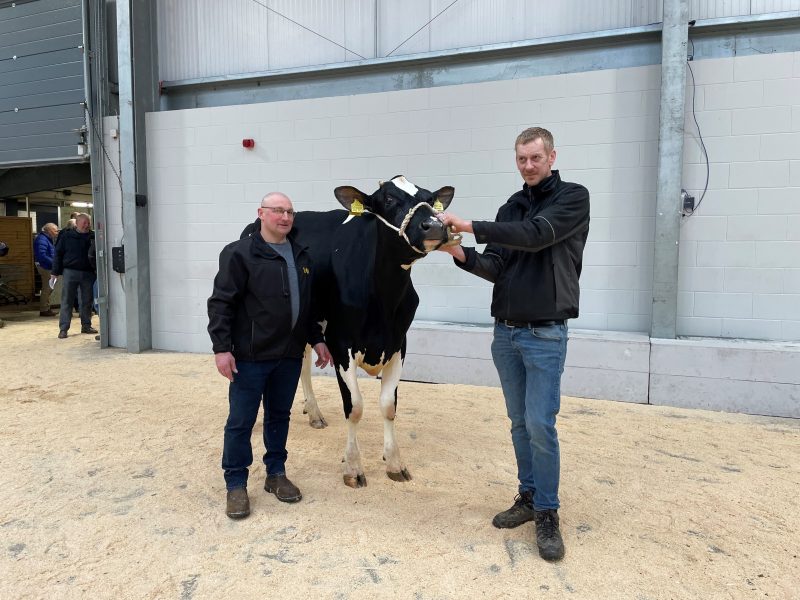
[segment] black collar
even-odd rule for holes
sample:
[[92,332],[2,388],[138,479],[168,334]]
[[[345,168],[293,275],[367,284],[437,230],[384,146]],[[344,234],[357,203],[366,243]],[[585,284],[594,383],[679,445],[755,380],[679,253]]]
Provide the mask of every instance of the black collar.
[[538,197],[548,194],[554,190],[560,181],[559,170],[553,170],[550,176],[547,177],[534,186],[529,186],[526,182],[523,186],[523,191],[527,197],[529,194],[533,197]]

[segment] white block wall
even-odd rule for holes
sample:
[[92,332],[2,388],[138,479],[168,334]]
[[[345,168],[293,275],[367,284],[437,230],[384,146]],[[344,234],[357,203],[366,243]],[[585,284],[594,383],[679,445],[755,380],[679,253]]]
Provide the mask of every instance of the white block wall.
[[[679,315],[678,330],[681,335],[772,340],[800,340],[800,53],[784,53],[692,62],[697,85],[695,107],[711,165],[708,192],[695,215],[683,221],[681,240]],[[684,186],[700,199],[707,171],[690,109],[686,119],[686,141],[684,151]],[[691,86],[687,91],[687,103],[691,108]]]
[[[154,113],[147,118],[154,348],[208,352],[206,305],[221,248],[255,218],[260,198],[272,189],[287,192],[298,209],[326,210],[339,207],[331,192],[336,185],[351,184],[370,194],[379,180],[402,174],[429,190],[452,184],[457,191],[451,210],[468,218],[493,219],[499,205],[522,184],[514,165],[513,141],[524,127],[543,124],[554,132],[563,179],[581,182],[591,191],[592,219],[582,279],[581,317],[570,324],[577,329],[647,332],[650,320],[660,69],[655,66],[362,95]],[[709,191],[696,215],[686,220],[681,231],[680,334],[800,340],[800,143],[796,143],[800,121],[800,53],[693,62],[698,85],[696,107],[712,161]],[[421,300],[417,319],[488,324],[491,286],[453,267],[445,255],[437,253],[417,263],[412,272]],[[687,125],[684,185],[698,196],[706,173]],[[242,149],[242,138],[255,138],[255,150]]]

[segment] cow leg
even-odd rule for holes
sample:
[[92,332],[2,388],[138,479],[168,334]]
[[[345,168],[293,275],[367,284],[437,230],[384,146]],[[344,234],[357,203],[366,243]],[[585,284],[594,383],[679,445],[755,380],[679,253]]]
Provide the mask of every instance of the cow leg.
[[353,488],[365,487],[367,483],[361,462],[361,455],[357,438],[357,428],[363,414],[363,400],[358,386],[356,370],[357,370],[356,361],[351,358],[349,364],[349,369],[345,369],[343,365],[337,369],[336,373],[343,401],[343,406],[348,428],[348,438],[343,460],[344,464],[343,480],[346,485]]
[[304,353],[301,374],[301,381],[304,398],[304,408],[303,412],[309,416],[309,421],[312,428],[320,429],[325,428],[327,424],[318,406],[316,398],[313,389],[311,378],[311,369],[312,353],[311,346],[307,345]]
[[411,475],[401,459],[395,433],[394,421],[396,413],[397,399],[396,393],[402,370],[402,360],[400,352],[396,352],[384,367],[382,373],[380,400],[380,407],[384,420],[384,459],[386,463],[387,476],[394,481],[403,482],[411,480]]

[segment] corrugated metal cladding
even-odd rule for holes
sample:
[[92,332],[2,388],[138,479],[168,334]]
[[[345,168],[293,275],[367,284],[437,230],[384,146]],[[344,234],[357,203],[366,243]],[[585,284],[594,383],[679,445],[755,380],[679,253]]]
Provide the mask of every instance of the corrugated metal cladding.
[[82,9],[80,0],[36,0],[27,2],[0,2],[0,166],[28,165],[85,161],[77,152],[81,136],[77,130],[85,124],[82,103],[85,97],[82,43]]
[[[450,0],[162,0],[158,4],[160,79],[168,81],[268,71],[459,48],[645,25],[662,20],[662,0],[604,0],[600,3],[581,0],[459,0],[449,8]],[[704,19],[800,10],[800,0],[689,0],[690,18]]]

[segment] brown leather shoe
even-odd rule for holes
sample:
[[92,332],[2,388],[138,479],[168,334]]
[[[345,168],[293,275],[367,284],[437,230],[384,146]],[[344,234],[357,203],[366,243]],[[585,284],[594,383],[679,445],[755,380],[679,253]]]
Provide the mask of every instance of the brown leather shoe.
[[63,339],[67,338],[68,335],[67,330],[60,330],[58,337],[59,339]]
[[81,331],[81,333],[88,334],[97,334],[98,332],[99,331],[91,326],[82,326]]
[[242,487],[229,490],[227,492],[226,515],[232,519],[242,519],[246,517],[250,514],[250,506],[249,499],[246,488]]
[[275,494],[278,500],[289,503],[293,503],[298,502],[302,499],[302,495],[299,489],[287,478],[285,474],[269,476],[266,479],[264,488],[267,492]]

